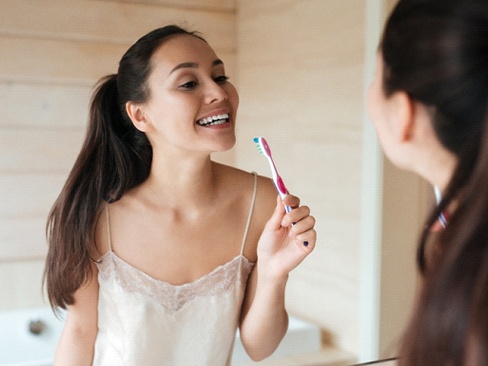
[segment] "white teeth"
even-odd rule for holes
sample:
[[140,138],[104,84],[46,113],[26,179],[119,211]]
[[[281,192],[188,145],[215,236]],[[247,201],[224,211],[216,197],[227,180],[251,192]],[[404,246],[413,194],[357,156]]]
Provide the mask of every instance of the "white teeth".
[[222,114],[209,117],[201,119],[202,120],[197,121],[197,124],[201,126],[210,126],[222,124],[227,122],[229,118],[229,115],[225,113],[226,114]]

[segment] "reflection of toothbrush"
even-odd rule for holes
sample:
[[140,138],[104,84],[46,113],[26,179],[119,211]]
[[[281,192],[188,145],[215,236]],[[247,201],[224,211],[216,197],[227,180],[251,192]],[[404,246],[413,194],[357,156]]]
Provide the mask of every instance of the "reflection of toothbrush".
[[[264,155],[267,159],[269,163],[272,173],[273,181],[278,192],[282,200],[288,193],[282,179],[278,173],[276,166],[272,158],[271,150],[265,139],[262,137],[255,137],[254,141],[259,152]],[[291,207],[289,206],[285,206],[286,212],[291,212]]]

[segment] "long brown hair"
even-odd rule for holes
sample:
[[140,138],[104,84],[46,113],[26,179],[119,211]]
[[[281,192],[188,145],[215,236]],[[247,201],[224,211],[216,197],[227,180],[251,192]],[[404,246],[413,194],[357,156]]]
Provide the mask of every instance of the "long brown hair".
[[53,308],[63,308],[74,303],[73,294],[91,275],[90,250],[94,243],[94,227],[103,202],[115,202],[128,190],[142,183],[149,175],[152,159],[152,148],[145,134],[135,128],[125,110],[126,101],[145,102],[149,96],[147,81],[152,70],[151,58],[155,51],[169,38],[179,34],[187,34],[203,39],[200,35],[174,25],[170,25],[152,31],[138,40],[134,45],[129,48],[120,61],[117,74],[106,76],[99,81],[91,101],[87,134],[77,159],[60,194],[49,213],[46,230],[49,247],[43,279],[45,284],[49,301]]
[[[384,89],[387,96],[398,90],[406,91],[412,99],[430,107],[434,130],[441,143],[457,156],[458,163],[442,200],[433,210],[426,222],[419,245],[417,258],[419,267],[424,277],[424,284],[418,303],[402,344],[400,365],[464,365],[488,365],[488,121],[487,117],[488,95],[488,2],[484,0],[401,0],[394,9],[386,24],[380,48],[384,61]],[[435,241],[440,254],[431,261],[426,261],[426,249],[431,227],[438,217],[455,200],[458,206],[446,228]]]

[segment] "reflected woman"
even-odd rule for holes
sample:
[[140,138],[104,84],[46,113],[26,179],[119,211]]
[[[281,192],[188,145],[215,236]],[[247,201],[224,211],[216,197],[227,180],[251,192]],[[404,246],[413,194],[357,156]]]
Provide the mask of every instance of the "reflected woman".
[[[271,180],[211,161],[211,153],[229,150],[234,145],[238,94],[226,76],[224,64],[201,36],[176,26],[168,26],[152,31],[140,39],[122,56],[117,74],[105,77],[100,81],[92,99],[87,137],[76,162],[60,195],[53,207],[48,220],[49,249],[44,277],[52,307],[68,308],[68,315],[55,358],[55,365],[206,365],[217,366],[230,364],[235,333],[239,325],[243,345],[252,359],[261,360],[273,352],[286,332],[288,319],[284,304],[284,293],[288,275],[314,248],[316,237],[313,218],[307,206],[300,206],[298,198],[290,195],[279,200]],[[291,206],[292,210],[286,214],[284,205]]]

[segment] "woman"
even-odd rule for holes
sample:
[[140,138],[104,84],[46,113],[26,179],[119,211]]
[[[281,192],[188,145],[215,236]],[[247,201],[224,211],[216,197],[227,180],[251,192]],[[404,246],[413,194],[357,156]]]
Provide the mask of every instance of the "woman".
[[[310,253],[315,244],[314,219],[295,196],[286,196],[282,203],[269,179],[213,162],[210,153],[229,150],[235,144],[235,125],[238,102],[237,92],[226,76],[223,63],[202,37],[176,26],[167,26],[153,31],[138,40],[122,57],[117,74],[102,78],[93,96],[87,137],[67,182],[51,211],[48,222],[49,250],[45,273],[48,295],[53,308],[68,308],[68,317],[55,357],[55,365],[229,365],[234,337],[239,323],[242,341],[249,355],[257,361],[273,353],[286,331],[288,319],[284,305],[284,294],[288,273]],[[292,206],[291,212],[285,213],[283,205]]]
[[[378,53],[376,77],[369,91],[368,108],[386,156],[398,167],[417,173],[440,190],[443,197],[428,219],[418,248],[418,263],[424,279],[421,295],[402,343],[400,365],[488,365],[488,130],[487,126],[488,90],[488,2],[484,0],[401,0],[394,9],[386,25]],[[435,227],[443,228],[440,232]]]

